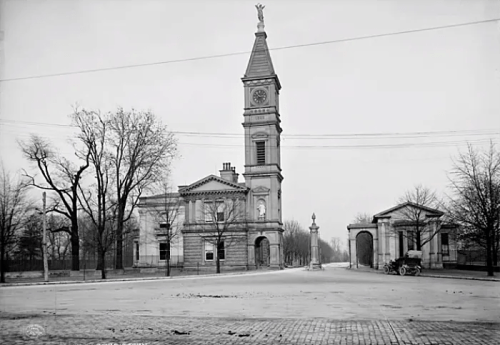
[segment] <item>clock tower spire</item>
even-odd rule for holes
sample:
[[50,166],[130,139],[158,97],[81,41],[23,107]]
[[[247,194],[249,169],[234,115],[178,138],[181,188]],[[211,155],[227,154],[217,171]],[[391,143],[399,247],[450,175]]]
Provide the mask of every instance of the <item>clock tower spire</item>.
[[270,248],[270,266],[283,268],[283,252],[281,192],[281,183],[283,179],[281,172],[280,136],[282,131],[279,110],[279,94],[281,87],[280,81],[274,69],[267,43],[267,35],[264,29],[263,5],[257,4],[257,8],[259,21],[253,47],[244,77],[242,79],[244,86],[244,120],[243,124],[245,135],[245,169],[244,176],[246,185],[250,190],[247,201],[249,217],[253,225],[254,246],[264,237],[268,239]]

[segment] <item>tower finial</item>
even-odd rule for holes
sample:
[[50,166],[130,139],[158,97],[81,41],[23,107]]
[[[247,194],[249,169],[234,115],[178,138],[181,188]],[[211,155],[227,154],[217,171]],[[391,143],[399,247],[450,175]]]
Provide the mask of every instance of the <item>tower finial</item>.
[[263,9],[266,7],[260,3],[255,6],[256,7],[258,12],[258,16],[259,22],[257,26],[258,30],[258,32],[264,32],[264,26],[265,28],[264,22]]

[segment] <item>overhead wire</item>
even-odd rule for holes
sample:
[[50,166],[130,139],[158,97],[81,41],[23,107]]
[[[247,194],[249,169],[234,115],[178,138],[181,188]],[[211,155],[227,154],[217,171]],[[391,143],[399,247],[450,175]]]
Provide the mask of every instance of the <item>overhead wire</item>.
[[[465,139],[461,140],[449,141],[414,142],[363,144],[354,144],[344,145],[340,144],[330,145],[286,145],[282,144],[281,147],[285,149],[336,149],[340,150],[351,149],[361,150],[372,149],[397,149],[408,148],[441,147],[458,146],[470,144],[485,144],[491,141],[496,142],[495,138],[489,138]],[[245,144],[223,144],[202,142],[204,143],[198,143],[179,141],[179,145],[196,146],[206,148],[242,148]],[[75,137],[66,135],[62,137],[55,133],[53,135],[45,133],[43,135],[37,134],[40,137],[44,139],[51,140],[55,139],[67,141],[73,139]],[[16,133],[17,136],[25,139],[30,137],[31,133],[24,132],[20,133]],[[242,134],[239,138],[243,138]]]
[[[431,138],[435,136],[445,137],[462,136],[474,136],[497,135],[500,133],[497,129],[487,129],[483,130],[442,131],[424,132],[415,132],[403,133],[399,132],[373,133],[354,133],[350,134],[340,133],[316,134],[286,134],[282,135],[283,140],[301,140],[308,139],[312,140],[339,139],[399,139],[422,138]],[[269,49],[270,50],[280,50],[336,43],[360,40],[419,32],[444,29],[478,24],[499,21],[500,17],[492,19],[432,27],[428,28],[416,29],[383,34],[378,34],[326,41],[280,47]],[[240,52],[182,59],[140,64],[95,69],[25,77],[5,79],[0,80],[0,82],[41,78],[87,73],[117,69],[133,68],[138,67],[214,58],[251,53],[247,52]],[[468,142],[469,141],[460,141],[435,142],[413,143],[385,144],[351,145],[283,145],[283,147],[306,148],[387,148],[438,145],[456,145]],[[241,138],[241,134],[233,133],[201,132],[189,131],[172,131],[172,133],[186,136],[220,138]],[[0,123],[7,125],[15,125],[23,124],[40,126],[69,127],[75,127],[71,125],[26,121],[0,119]],[[237,147],[242,145],[201,144],[193,143],[181,143],[187,145],[196,145],[222,147],[232,146]],[[475,140],[477,142],[481,142],[487,140],[492,140],[492,138]]]
[[[454,130],[430,131],[406,132],[386,132],[364,133],[353,133],[349,134],[343,133],[313,134],[314,133],[292,134],[282,134],[281,137],[289,140],[294,139],[298,139],[302,140],[307,139],[315,140],[332,139],[395,139],[418,138],[453,136],[472,136],[495,135],[500,135],[500,128],[497,129]],[[226,138],[241,138],[242,134],[234,133],[210,132],[182,131],[172,131],[170,133],[188,136],[201,137]],[[16,120],[0,119],[0,123],[7,125],[16,126],[32,125],[33,126],[45,126],[77,128],[77,126],[66,124],[59,124],[43,122],[39,122]]]
[[[119,66],[98,68],[67,72],[54,73],[48,74],[43,74],[31,76],[0,79],[0,82],[6,82],[46,78],[73,75],[99,72],[115,70],[136,68],[150,66],[161,65],[191,61],[203,60],[242,55],[252,53],[249,51],[242,52],[237,52],[204,56],[169,60],[145,63],[134,64]],[[361,36],[310,43],[291,45],[273,48],[267,50],[274,51],[307,47],[354,41],[371,39],[392,36],[429,31],[447,29],[493,22],[500,21],[499,17],[490,19],[453,24],[417,29],[406,30],[397,32],[377,34]]]

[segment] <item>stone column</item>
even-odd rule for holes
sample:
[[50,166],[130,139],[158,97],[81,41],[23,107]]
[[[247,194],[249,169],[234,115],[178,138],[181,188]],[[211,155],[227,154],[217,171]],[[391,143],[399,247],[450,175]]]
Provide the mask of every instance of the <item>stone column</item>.
[[391,226],[388,222],[386,225],[386,233],[389,239],[389,257],[392,261],[393,260],[397,258],[396,248],[397,238],[395,235],[394,229],[389,227],[391,227]]
[[248,244],[248,264],[249,268],[256,268],[255,255],[255,245],[253,244]]
[[185,223],[190,223],[191,209],[191,200],[189,199],[185,201]]
[[279,260],[279,244],[270,244],[270,267],[273,268],[278,268],[280,267]]
[[203,204],[202,200],[197,199],[196,201],[195,199],[193,210],[193,222],[199,222],[201,217],[204,222],[204,213]]
[[389,261],[389,260],[386,259],[386,227],[384,222],[378,222],[378,224],[380,231],[379,243],[381,244],[381,261],[380,259],[382,265],[383,264]]
[[356,241],[356,237],[352,239],[350,239],[350,254],[351,268],[358,268],[357,263],[357,258]]
[[318,231],[319,227],[316,225],[315,221],[316,217],[314,213],[313,212],[312,218],[313,222],[310,228],[311,246],[311,254],[310,269],[321,269],[321,265],[319,261],[319,254],[318,235]]
[[438,232],[438,223],[435,219],[432,223],[432,233],[435,234],[431,241],[429,242],[432,242],[432,248],[431,252],[433,253],[432,258],[432,264],[433,268],[443,268],[442,260],[442,256],[440,242],[440,235]]
[[373,268],[375,269],[379,269],[379,259],[378,240],[378,231],[373,232],[376,233],[373,235],[372,233],[373,239]]
[[139,240],[138,238],[139,246],[139,260],[138,264],[139,266],[144,265],[144,261],[146,261],[147,249],[148,232],[153,231],[154,233],[154,229],[149,229],[147,221],[147,212],[143,209],[139,210],[139,217],[140,225],[143,230],[139,232]]

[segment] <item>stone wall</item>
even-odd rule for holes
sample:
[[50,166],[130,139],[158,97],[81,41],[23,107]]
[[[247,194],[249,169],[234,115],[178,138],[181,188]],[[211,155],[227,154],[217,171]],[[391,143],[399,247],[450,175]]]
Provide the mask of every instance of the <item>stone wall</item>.
[[[184,269],[189,270],[215,270],[216,264],[215,258],[209,261],[205,260],[205,252],[204,241],[201,236],[195,233],[185,233],[183,237],[184,241]],[[225,259],[221,261],[221,270],[236,269],[246,269],[247,266],[248,254],[246,239],[225,246]]]

